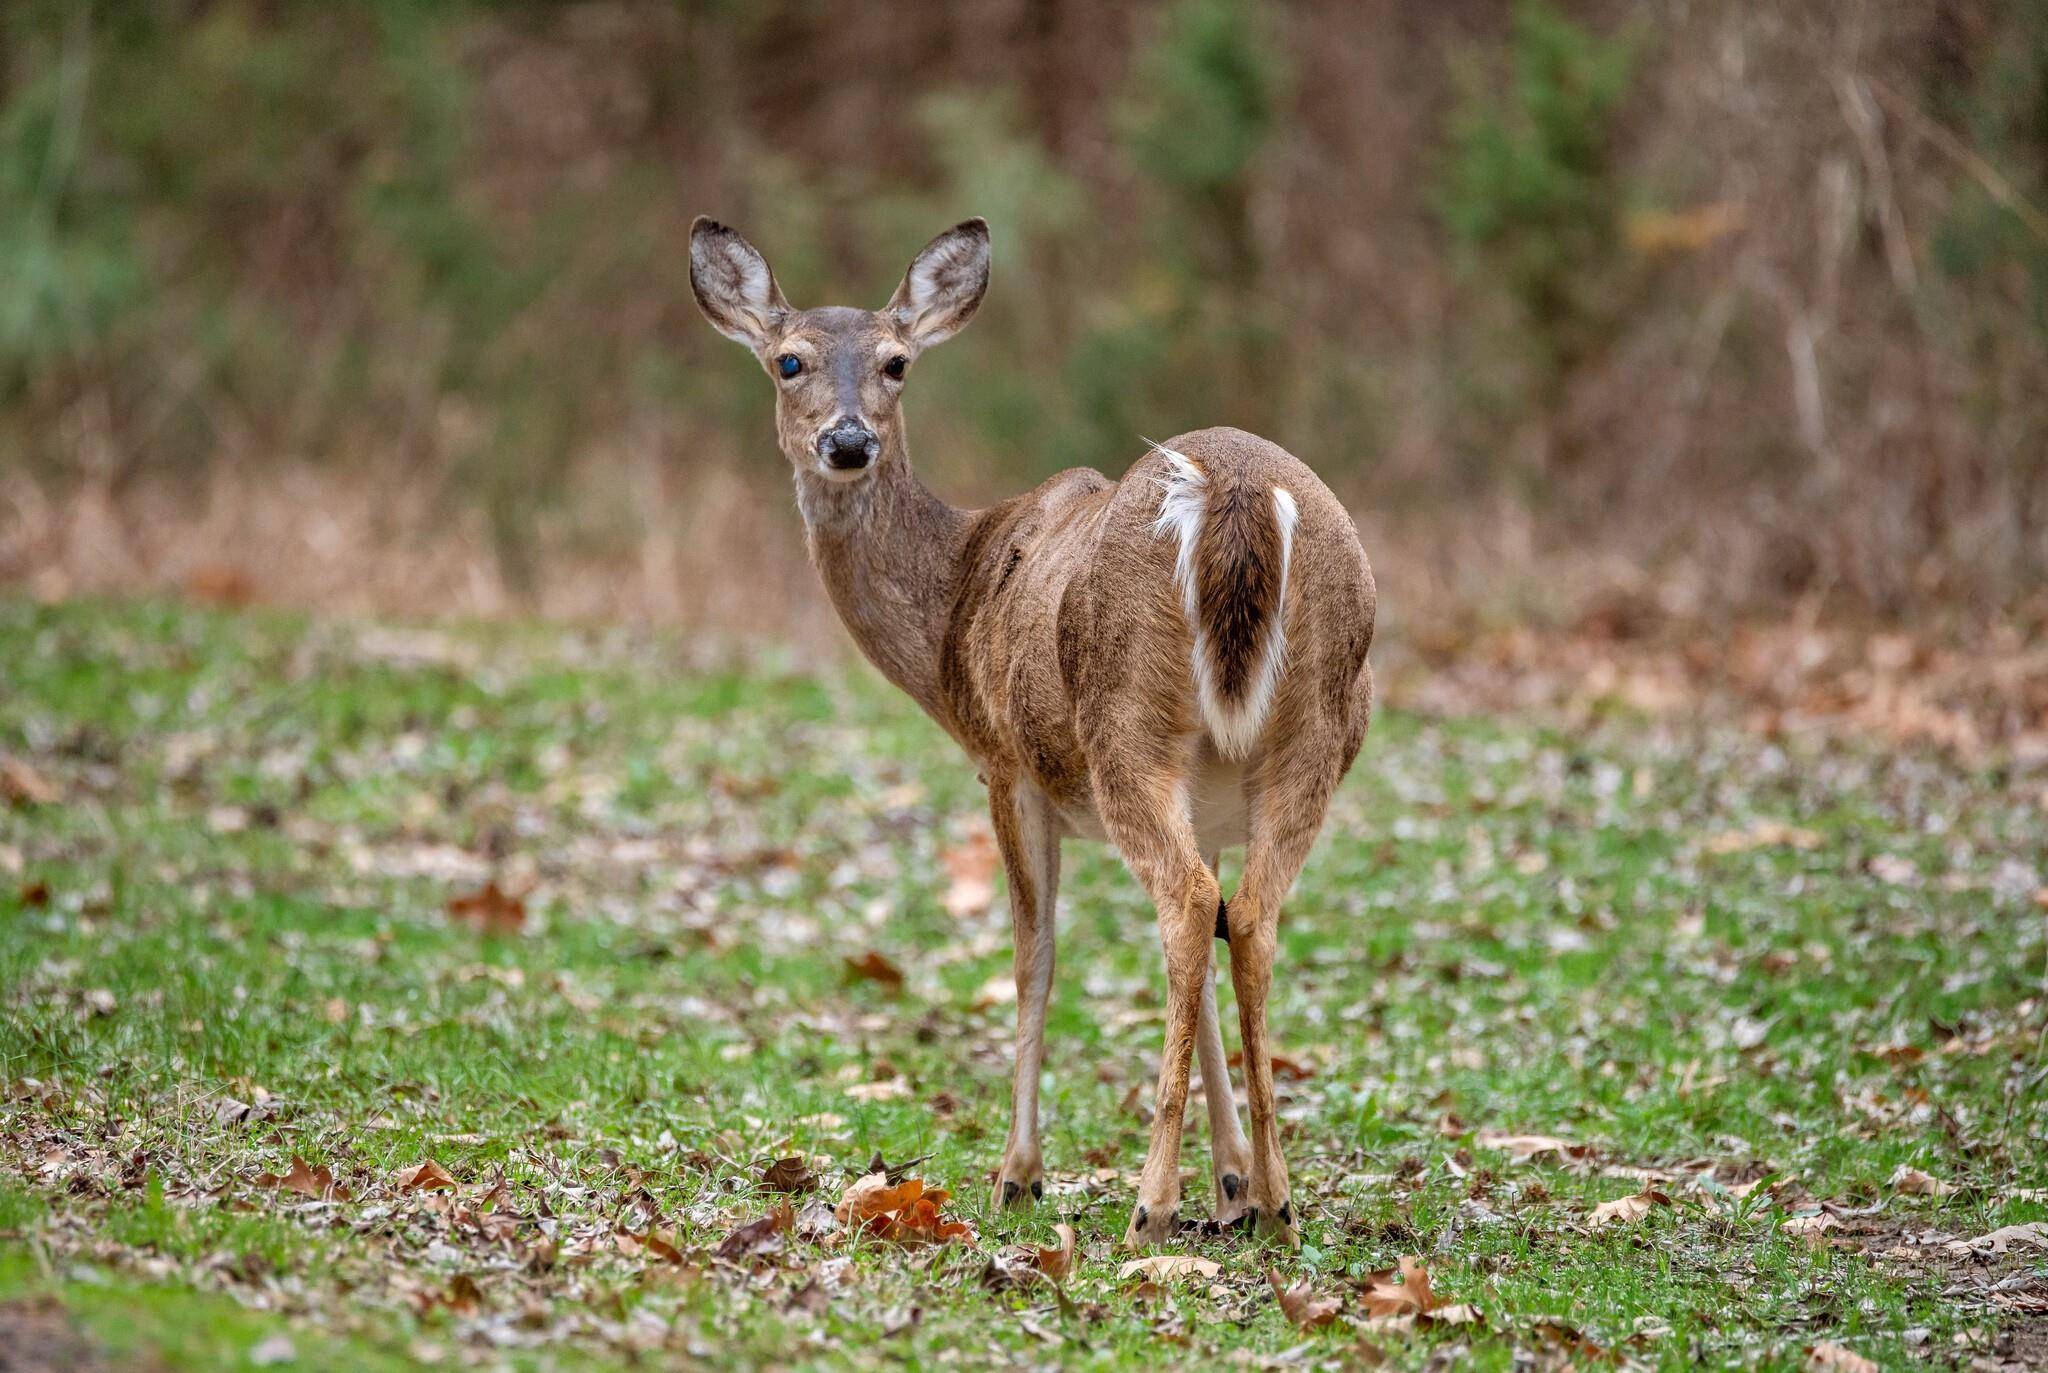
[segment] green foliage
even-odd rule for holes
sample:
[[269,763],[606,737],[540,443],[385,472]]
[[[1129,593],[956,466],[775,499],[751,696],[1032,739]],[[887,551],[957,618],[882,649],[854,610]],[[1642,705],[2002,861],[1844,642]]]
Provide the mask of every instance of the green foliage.
[[1613,269],[1624,205],[1624,189],[1614,154],[1617,120],[1635,65],[1635,45],[1626,37],[1605,39],[1554,10],[1545,0],[1524,0],[1515,13],[1504,87],[1481,65],[1468,66],[1450,121],[1449,142],[1436,189],[1437,210],[1473,269],[1511,295],[1547,353],[1546,369],[1554,375],[1567,369],[1586,346],[1589,327],[1600,314],[1600,277]]
[[1283,85],[1279,58],[1265,30],[1264,10],[1247,0],[1177,0],[1167,8],[1154,41],[1139,57],[1126,114],[1125,147],[1146,177],[1191,199],[1219,194],[1240,183],[1265,143],[1277,115]]
[[56,32],[22,32],[18,17],[0,36],[28,49],[30,75],[0,108],[0,272],[0,400],[13,399],[38,372],[67,364],[101,344],[120,316],[140,298],[145,284],[132,239],[129,211],[116,188],[89,176],[83,164],[86,111],[94,94],[85,31],[76,23]]
[[1967,124],[1973,146],[1987,159],[2003,186],[1997,195],[1979,179],[1961,175],[1957,194],[1933,237],[1935,259],[1952,278],[1993,279],[2014,268],[2027,312],[2036,329],[2048,335],[2048,87],[2048,8],[2036,5],[2014,6],[1997,41],[1987,46],[1983,71],[1966,99],[1948,95],[1958,117]]

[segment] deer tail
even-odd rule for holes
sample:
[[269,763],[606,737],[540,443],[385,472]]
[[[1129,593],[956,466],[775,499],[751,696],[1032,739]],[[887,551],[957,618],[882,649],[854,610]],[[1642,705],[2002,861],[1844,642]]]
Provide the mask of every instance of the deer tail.
[[1286,640],[1283,610],[1299,507],[1286,488],[1259,486],[1227,468],[1208,474],[1185,454],[1159,447],[1170,468],[1154,533],[1179,540],[1174,575],[1193,634],[1192,665],[1201,715],[1220,753],[1235,760],[1248,756],[1263,732],[1286,662]]

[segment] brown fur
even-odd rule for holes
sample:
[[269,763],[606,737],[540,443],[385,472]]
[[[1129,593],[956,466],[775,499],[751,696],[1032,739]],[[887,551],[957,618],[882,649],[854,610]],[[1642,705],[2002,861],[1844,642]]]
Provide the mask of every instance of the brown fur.
[[1196,588],[1200,620],[1208,629],[1208,646],[1219,694],[1229,701],[1241,701],[1249,691],[1267,627],[1278,611],[1282,549],[1279,529],[1274,519],[1272,492],[1245,480],[1243,470],[1226,464],[1210,480],[1205,508],[1204,537],[1197,545]]
[[[1012,1127],[994,1191],[999,1204],[1024,1201],[1042,1185],[1036,1113],[1060,834],[1109,837],[1156,905],[1168,975],[1167,1023],[1150,1150],[1127,1243],[1138,1247],[1168,1235],[1178,1214],[1180,1136],[1192,1058],[1198,1049],[1215,1133],[1218,1218],[1250,1212],[1259,1231],[1298,1241],[1278,1132],[1265,1013],[1281,902],[1318,834],[1332,791],[1359,751],[1370,715],[1374,581],[1348,513],[1306,466],[1273,444],[1233,428],[1202,429],[1167,442],[1206,476],[1203,531],[1195,546],[1198,609],[1224,690],[1243,693],[1268,624],[1285,623],[1289,655],[1256,746],[1240,765],[1220,757],[1204,725],[1191,663],[1194,635],[1175,579],[1176,541],[1155,530],[1170,462],[1155,448],[1116,483],[1091,470],[1064,471],[1033,491],[981,511],[955,510],[930,493],[911,472],[898,397],[878,364],[896,350],[909,355],[965,325],[987,284],[987,231],[975,220],[933,240],[884,312],[789,309],[757,254],[730,231],[701,220],[693,232],[693,283],[708,318],[753,348],[766,367],[787,351],[806,360],[801,376],[777,383],[780,444],[793,463],[812,555],[831,598],[861,651],[959,741],[983,772],[1011,893],[1019,1003]],[[1226,911],[1253,1132],[1248,1141],[1236,1121],[1215,1013],[1211,953],[1219,903],[1216,850],[1247,843],[1243,878]],[[882,441],[878,460],[850,479],[816,460],[818,437],[853,408]],[[1290,491],[1300,511],[1283,595],[1273,488]]]

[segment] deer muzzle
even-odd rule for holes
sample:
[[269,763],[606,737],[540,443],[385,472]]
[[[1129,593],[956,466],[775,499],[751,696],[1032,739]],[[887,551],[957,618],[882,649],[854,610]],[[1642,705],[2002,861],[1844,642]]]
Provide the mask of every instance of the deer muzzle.
[[817,442],[818,453],[825,463],[834,470],[853,471],[867,467],[879,457],[879,439],[872,430],[857,420],[849,418],[840,420],[820,435]]

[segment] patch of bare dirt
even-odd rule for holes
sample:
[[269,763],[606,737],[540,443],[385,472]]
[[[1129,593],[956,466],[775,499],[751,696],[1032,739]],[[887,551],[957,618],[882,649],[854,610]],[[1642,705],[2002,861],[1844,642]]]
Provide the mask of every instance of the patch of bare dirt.
[[[0,1303],[0,1373],[97,1373],[114,1368],[104,1349],[75,1326],[60,1303],[47,1298]],[[125,1367],[139,1367],[132,1360]],[[142,1367],[155,1368],[153,1361]]]

